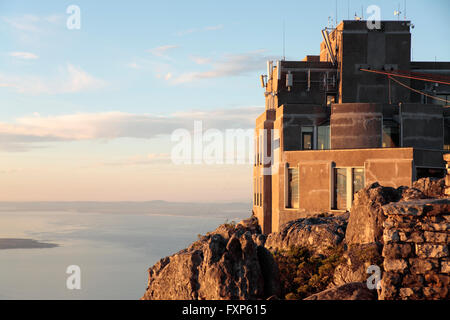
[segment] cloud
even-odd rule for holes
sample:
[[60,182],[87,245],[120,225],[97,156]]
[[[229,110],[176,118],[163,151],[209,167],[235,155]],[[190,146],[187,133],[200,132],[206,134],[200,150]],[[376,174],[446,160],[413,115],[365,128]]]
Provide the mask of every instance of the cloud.
[[60,14],[57,14],[45,16],[41,16],[30,14],[24,14],[26,15],[11,17],[2,17],[2,20],[12,28],[22,32],[30,32],[35,33],[44,31],[50,25],[58,24],[63,22],[64,16]]
[[168,51],[178,48],[180,46],[174,45],[163,45],[165,46],[161,46],[151,49],[147,50],[147,52],[149,52],[155,56],[157,57],[164,58],[169,58],[167,54]]
[[36,54],[28,52],[11,52],[10,51],[9,56],[21,59],[29,60],[32,59],[37,59],[39,58]]
[[264,51],[260,50],[241,54],[229,54],[225,55],[220,59],[215,61],[209,60],[206,58],[194,58],[197,64],[210,64],[210,70],[197,72],[188,72],[173,76],[170,80],[173,84],[178,84],[192,82],[198,80],[243,75],[254,71],[263,70],[266,64],[266,60],[273,59],[274,57],[263,55]]
[[223,29],[224,27],[221,23],[220,25],[210,26],[205,27],[204,30],[209,31],[213,31]]
[[127,65],[127,66],[133,69],[139,69],[142,67],[136,62],[132,62],[128,64]]
[[97,79],[80,68],[72,65],[68,64],[65,69],[60,70],[60,73],[54,78],[31,75],[19,76],[9,75],[0,73],[0,87],[8,87],[13,89],[17,92],[37,95],[40,94],[58,94],[73,93],[97,89],[105,86],[106,84],[103,80]]
[[254,119],[263,111],[263,107],[242,107],[231,109],[221,109],[206,111],[179,112],[164,116],[145,114],[136,114],[121,112],[81,113],[53,116],[43,116],[37,115],[18,118],[13,123],[0,122],[0,150],[9,151],[25,151],[35,148],[42,148],[42,143],[71,141],[94,140],[110,140],[120,138],[129,138],[148,139],[163,135],[169,135],[176,129],[182,128],[189,130],[193,129],[194,121],[199,120],[203,121],[203,129],[214,128],[220,130],[236,128],[248,129],[254,127]]
[[104,162],[99,163],[100,166],[128,166],[145,165],[149,165],[157,163],[165,163],[170,162],[171,158],[170,154],[166,153],[151,153],[146,155],[140,155],[129,157],[125,159],[121,160]]
[[206,31],[214,31],[219,30],[224,28],[225,27],[221,24],[218,25],[208,26],[201,28],[193,28],[182,30],[176,33],[174,34],[178,36],[183,36],[197,32]]

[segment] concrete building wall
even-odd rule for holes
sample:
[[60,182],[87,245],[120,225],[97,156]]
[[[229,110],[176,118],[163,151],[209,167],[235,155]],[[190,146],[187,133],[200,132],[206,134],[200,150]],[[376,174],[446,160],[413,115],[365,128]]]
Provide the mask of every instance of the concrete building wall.
[[[373,103],[389,103],[389,91],[385,89],[389,84],[387,76],[359,71],[360,68],[376,70],[409,70],[410,66],[411,36],[408,21],[381,21],[381,30],[369,30],[365,21],[342,21],[330,35],[331,44],[338,62],[338,68],[340,73],[339,98],[340,103],[362,102]],[[410,102],[410,90],[397,85],[391,85],[391,103]],[[330,61],[324,42],[321,43],[321,61]],[[404,79],[403,83],[410,85],[409,79]]]
[[[287,151],[282,154],[281,160],[272,178],[272,232],[278,231],[281,225],[289,221],[317,213],[330,211],[332,206],[333,180],[333,168],[339,167],[364,168],[365,172],[365,184],[376,182],[394,187],[398,187],[403,185],[411,186],[413,179],[414,148],[375,148],[373,149],[365,149],[293,151]],[[288,167],[299,167],[299,179],[300,209],[286,209],[286,187],[285,182],[286,169]]]
[[418,104],[402,104],[401,107],[403,146],[427,149],[434,149],[443,150],[444,138],[443,132],[444,128],[443,115],[443,110],[442,106]]
[[393,159],[367,159],[364,164],[366,185],[376,182],[384,186],[388,186],[396,188],[402,186],[406,186],[411,187],[413,178],[413,159],[391,158]]
[[[260,222],[263,233],[270,233],[272,229],[271,219],[272,207],[272,176],[270,173],[270,168],[271,164],[264,161],[260,164],[257,158],[253,167],[253,177],[256,181],[254,179],[254,188],[259,185],[258,191],[260,191],[262,199],[261,200],[261,204],[256,204],[253,198],[253,212]],[[257,152],[260,145],[258,141],[262,133],[261,130],[265,130],[267,137],[265,143],[261,143],[263,149],[259,151],[259,157],[271,157],[272,143],[271,136],[273,133],[273,123],[275,119],[275,110],[266,110],[262,115],[258,117],[256,121],[255,132],[255,142],[258,142],[256,150]]]
[[316,126],[329,119],[329,108],[322,105],[298,104],[288,104],[277,108],[276,118],[279,120],[277,127],[279,130],[283,132],[283,151],[296,150],[301,150],[301,126]]
[[381,147],[382,139],[382,126],[383,112],[381,104],[345,103],[347,104],[332,104],[332,108],[330,120],[331,148],[336,149],[367,148],[374,148]]

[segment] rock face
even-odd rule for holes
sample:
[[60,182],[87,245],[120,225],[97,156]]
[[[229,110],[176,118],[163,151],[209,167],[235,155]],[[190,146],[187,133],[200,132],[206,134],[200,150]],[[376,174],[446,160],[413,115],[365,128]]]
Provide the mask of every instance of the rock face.
[[335,247],[343,241],[347,224],[348,215],[342,215],[344,216],[321,217],[313,217],[303,218],[289,222],[282,226],[280,232],[273,233],[268,235],[265,245],[265,247],[271,251],[276,250],[287,250],[291,246],[299,246],[307,248],[317,254],[325,254],[330,247]]
[[[280,297],[280,273],[272,253],[289,249],[293,246],[312,253],[307,259],[328,259],[337,255],[329,248],[346,249],[342,260],[333,260],[335,263],[314,275],[323,280],[321,288],[329,286],[326,290],[310,296],[307,300],[348,300],[397,299],[450,299],[450,198],[444,195],[444,179],[425,178],[415,182],[412,188],[404,187],[397,188],[383,187],[375,183],[359,191],[356,195],[349,217],[345,215],[308,217],[289,222],[281,227],[281,231],[264,237],[255,218],[245,220],[236,225],[224,224],[178,253],[163,259],[149,269],[148,287],[142,299],[263,299]],[[381,273],[381,290],[368,290],[366,281],[369,276],[367,272],[369,266],[378,266]],[[299,264],[295,262],[296,272],[283,272],[298,278]],[[282,262],[279,267],[284,270]]]
[[374,183],[368,187],[361,190],[356,194],[351,210],[345,238],[347,244],[359,244],[382,243],[383,225],[385,218],[382,210],[382,206],[392,201],[398,201],[400,198],[400,194],[396,189],[388,187],[381,187],[378,183]]
[[445,193],[445,179],[431,178],[423,178],[418,180],[413,183],[412,188],[416,189],[422,192],[426,197],[433,198],[437,198],[442,197]]
[[369,275],[368,276],[367,270],[370,265],[381,265],[383,261],[382,259],[380,246],[374,243],[373,244],[353,245],[347,247],[347,251],[343,254],[344,262],[337,266],[334,272],[332,284],[335,286],[340,286],[347,283],[358,282],[365,282]]
[[142,299],[148,300],[215,299],[261,299],[279,294],[278,268],[271,255],[264,247],[264,238],[254,217],[235,226],[231,225],[223,225],[194,243],[190,247],[160,261],[149,269],[148,287]]
[[[379,299],[394,300],[401,299],[405,300],[416,299],[449,299],[450,273],[449,263],[450,259],[448,247],[450,243],[450,198],[440,199],[431,199],[407,201],[388,204],[382,207],[385,216],[383,237],[384,245],[382,254],[384,258],[384,272],[381,282],[382,291]],[[424,194],[434,193],[436,184],[430,186],[431,191],[425,190]]]
[[351,282],[338,287],[332,288],[326,290],[310,296],[303,300],[376,300],[377,298],[376,293],[372,290],[368,290],[366,283],[358,282]]

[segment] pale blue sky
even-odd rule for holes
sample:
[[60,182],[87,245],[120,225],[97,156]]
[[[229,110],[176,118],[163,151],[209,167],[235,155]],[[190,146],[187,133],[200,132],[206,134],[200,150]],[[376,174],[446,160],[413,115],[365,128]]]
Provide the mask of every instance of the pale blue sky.
[[[327,25],[329,16],[334,17],[336,1],[125,1],[0,1],[0,102],[0,177],[11,184],[1,186],[0,200],[146,200],[159,199],[174,200],[173,191],[183,194],[178,200],[222,200],[251,200],[251,167],[246,165],[224,166],[184,166],[175,168],[163,160],[172,147],[168,135],[176,126],[191,129],[195,111],[203,112],[197,118],[220,117],[223,121],[215,125],[222,130],[230,126],[251,126],[255,114],[262,110],[264,99],[258,78],[265,68],[265,60],[282,56],[282,28],[284,19],[286,32],[286,55],[288,59],[301,59],[307,54],[318,54],[321,39],[320,30]],[[446,0],[427,1],[407,0],[407,19],[413,21],[412,39],[415,60],[450,61],[450,46],[448,41],[450,2]],[[399,7],[403,11],[404,1],[376,1],[338,0],[338,20],[346,19],[373,4],[380,6],[383,20],[397,19],[392,13]],[[66,8],[73,3],[81,8],[81,30],[68,30]],[[68,189],[59,188],[63,183]]]

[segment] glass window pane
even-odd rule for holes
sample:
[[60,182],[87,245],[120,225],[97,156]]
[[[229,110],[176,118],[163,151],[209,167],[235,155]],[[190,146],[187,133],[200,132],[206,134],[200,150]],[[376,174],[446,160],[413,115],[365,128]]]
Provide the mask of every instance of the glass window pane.
[[345,168],[336,168],[335,171],[335,177],[334,181],[335,185],[334,192],[334,205],[335,209],[347,209],[347,169]]
[[330,148],[330,126],[328,125],[318,126],[318,146],[317,146],[319,150],[329,150]]
[[308,132],[303,132],[302,135],[302,145],[304,150],[312,150],[313,148],[313,134]]
[[399,124],[396,122],[392,120],[387,120],[383,121],[383,135],[382,140],[383,138],[382,144],[383,148],[392,148],[399,147],[400,145],[400,131]]
[[288,168],[288,179],[287,183],[288,187],[287,198],[288,196],[287,203],[287,207],[290,208],[299,208],[299,185],[298,172],[298,168]]
[[355,168],[353,169],[352,170],[352,175],[353,175],[352,179],[353,183],[353,195],[352,199],[354,199],[354,194],[355,194],[365,186],[364,177],[364,169],[362,168]]

